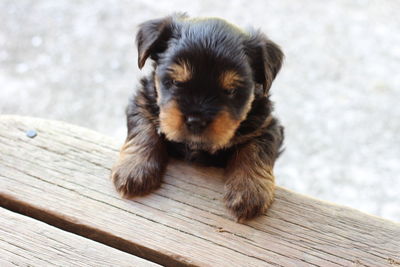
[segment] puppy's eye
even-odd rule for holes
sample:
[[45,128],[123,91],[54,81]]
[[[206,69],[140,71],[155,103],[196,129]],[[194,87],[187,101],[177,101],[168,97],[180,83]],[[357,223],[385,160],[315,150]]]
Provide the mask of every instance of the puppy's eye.
[[236,89],[224,89],[223,92],[224,94],[230,97],[234,96],[236,93]]
[[179,82],[173,79],[165,79],[164,84],[167,88],[174,86],[177,87],[182,86],[183,83],[181,82]]
[[182,85],[182,82],[179,82],[175,80],[172,80],[172,82],[174,86],[178,86],[178,87]]
[[164,79],[163,83],[164,85],[167,89],[174,85],[174,80],[167,78],[168,79]]

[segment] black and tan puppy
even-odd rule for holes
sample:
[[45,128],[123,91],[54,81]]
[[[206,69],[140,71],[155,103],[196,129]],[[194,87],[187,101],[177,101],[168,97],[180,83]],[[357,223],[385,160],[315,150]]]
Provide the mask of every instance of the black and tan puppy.
[[246,32],[220,19],[191,19],[182,14],[149,21],[140,25],[137,39],[139,68],[143,67],[147,59],[151,58],[154,62],[152,74],[142,79],[140,88],[127,109],[128,136],[121,150],[119,159],[112,170],[112,179],[121,196],[128,197],[145,194],[159,187],[170,155],[190,161],[225,168],[226,180],[225,197],[226,205],[239,220],[249,219],[262,214],[274,199],[274,182],[273,167],[283,140],[283,128],[271,114],[272,104],[269,99],[269,91],[272,82],[281,68],[283,54],[278,46],[258,31]]

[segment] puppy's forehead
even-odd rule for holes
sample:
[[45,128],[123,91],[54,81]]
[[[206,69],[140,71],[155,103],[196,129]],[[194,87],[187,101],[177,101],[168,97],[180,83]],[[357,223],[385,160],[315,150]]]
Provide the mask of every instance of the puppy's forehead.
[[178,82],[196,81],[198,84],[217,83],[223,88],[228,89],[233,89],[246,77],[249,72],[248,60],[244,48],[244,41],[247,34],[235,26],[221,19],[189,19],[181,22],[180,26],[175,28],[177,32],[174,39],[170,44],[168,51],[165,55],[163,61],[169,75],[173,79]]
[[216,37],[220,35],[227,37],[229,34],[232,38],[233,36],[239,37],[245,35],[245,31],[234,25],[222,19],[218,18],[196,18],[190,19],[184,21],[182,25],[182,34],[193,35],[189,37],[203,37],[212,36]]
[[231,58],[244,57],[243,40],[245,39],[246,33],[239,28],[231,24],[224,20],[215,18],[210,19],[198,19],[188,20],[182,23],[181,27],[179,27],[180,32],[179,37],[180,35],[179,41],[177,44],[177,48],[181,50],[185,49],[193,52],[195,50],[199,52],[206,52],[217,56]]

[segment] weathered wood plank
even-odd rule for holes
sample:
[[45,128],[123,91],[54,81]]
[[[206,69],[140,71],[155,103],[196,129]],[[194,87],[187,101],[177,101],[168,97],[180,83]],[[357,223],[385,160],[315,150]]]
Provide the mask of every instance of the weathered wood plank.
[[31,218],[0,208],[0,266],[160,266],[158,265],[86,238],[64,231]]
[[[222,202],[223,182],[222,171],[217,169],[196,167],[178,162],[171,162],[161,189],[148,196],[131,200],[120,200],[108,178],[112,162],[117,158],[117,146],[111,139],[92,131],[60,122],[12,116],[0,116],[0,203],[5,206],[123,250],[166,265],[187,264],[217,266],[263,266],[267,265],[286,266],[388,266],[400,263],[400,225],[347,208],[337,206],[296,194],[278,187],[275,202],[266,215],[245,224],[237,224],[225,209]],[[30,129],[35,129],[39,135],[33,139],[26,137],[25,132]]]

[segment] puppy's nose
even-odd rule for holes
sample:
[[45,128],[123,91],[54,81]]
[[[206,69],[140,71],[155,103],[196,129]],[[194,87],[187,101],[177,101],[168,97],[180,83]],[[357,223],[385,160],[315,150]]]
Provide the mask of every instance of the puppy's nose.
[[208,123],[207,122],[207,121],[198,116],[188,116],[186,119],[186,123],[187,127],[191,132],[195,133],[199,133],[203,131],[206,127]]

